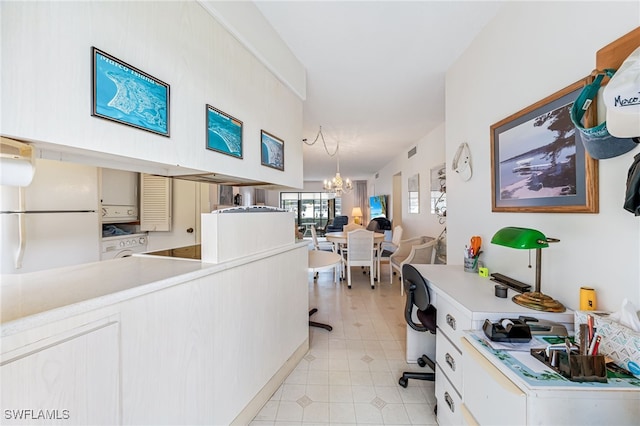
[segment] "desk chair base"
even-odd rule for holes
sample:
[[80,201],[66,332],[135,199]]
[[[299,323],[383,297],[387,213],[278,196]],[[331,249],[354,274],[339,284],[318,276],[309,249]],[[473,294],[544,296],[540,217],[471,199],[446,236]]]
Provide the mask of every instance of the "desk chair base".
[[[329,331],[332,331],[332,326],[331,326],[327,324],[320,323],[309,320],[309,326],[311,326],[325,329]],[[309,317],[316,313],[318,311],[317,308],[314,308],[309,311]]]
[[430,368],[434,371],[433,373],[413,372],[403,372],[402,376],[399,380],[399,385],[405,388],[408,386],[408,380],[411,379],[424,380],[431,381],[435,381],[435,366],[434,362],[425,355],[422,355],[417,361],[419,366],[422,367],[428,366]]

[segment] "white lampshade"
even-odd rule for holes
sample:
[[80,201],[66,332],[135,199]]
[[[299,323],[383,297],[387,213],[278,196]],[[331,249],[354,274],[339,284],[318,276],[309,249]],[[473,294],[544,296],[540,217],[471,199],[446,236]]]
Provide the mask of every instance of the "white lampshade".
[[355,207],[352,209],[351,216],[354,217],[362,217],[363,215],[362,211],[360,207]]

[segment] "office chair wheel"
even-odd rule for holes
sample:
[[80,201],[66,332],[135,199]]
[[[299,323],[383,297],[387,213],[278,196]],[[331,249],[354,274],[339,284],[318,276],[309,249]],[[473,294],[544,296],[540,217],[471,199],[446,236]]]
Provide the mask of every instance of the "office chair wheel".
[[399,380],[398,384],[404,388],[407,388],[408,384],[408,380],[403,377],[402,376]]
[[427,365],[424,359],[423,358],[419,358],[418,357],[417,362],[420,367],[425,367]]

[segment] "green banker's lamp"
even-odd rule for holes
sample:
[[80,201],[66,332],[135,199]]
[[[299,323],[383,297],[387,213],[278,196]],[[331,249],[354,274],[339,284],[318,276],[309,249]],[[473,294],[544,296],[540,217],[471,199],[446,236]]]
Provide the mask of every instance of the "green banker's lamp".
[[564,312],[566,308],[562,304],[549,296],[541,293],[541,248],[548,248],[548,244],[561,241],[554,238],[548,238],[539,231],[533,229],[514,227],[505,227],[496,232],[491,241],[491,243],[517,249],[536,249],[536,260],[535,291],[522,293],[514,296],[512,300],[517,304],[536,310],[548,312]]

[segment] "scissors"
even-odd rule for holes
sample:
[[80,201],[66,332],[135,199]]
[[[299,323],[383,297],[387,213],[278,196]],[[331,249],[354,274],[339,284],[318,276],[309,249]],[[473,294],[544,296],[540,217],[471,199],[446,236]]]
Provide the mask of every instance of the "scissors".
[[471,252],[472,256],[476,256],[479,252],[481,247],[482,240],[480,236],[473,236],[471,239]]

